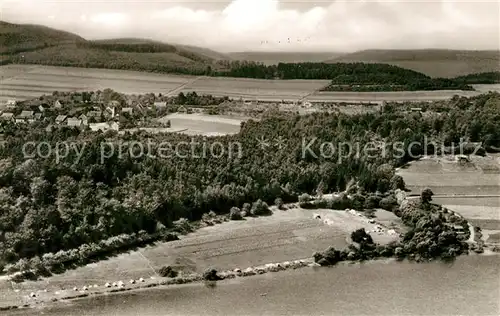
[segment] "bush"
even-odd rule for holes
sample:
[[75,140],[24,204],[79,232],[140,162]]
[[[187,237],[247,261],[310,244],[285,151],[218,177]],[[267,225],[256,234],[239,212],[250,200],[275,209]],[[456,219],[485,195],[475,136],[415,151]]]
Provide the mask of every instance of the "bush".
[[215,281],[222,280],[222,278],[217,274],[217,270],[212,268],[210,268],[206,270],[205,271],[203,274],[203,279],[207,281]]
[[425,188],[421,193],[421,202],[424,203],[430,203],[431,200],[432,202],[432,197],[434,194],[430,188]]
[[372,209],[377,208],[380,206],[380,202],[382,199],[381,197],[374,195],[370,195],[365,199],[364,208],[367,209]]
[[328,201],[326,199],[322,198],[321,198],[317,200],[313,203],[316,208],[327,208],[329,205]]
[[306,193],[302,194],[301,194],[298,199],[299,203],[305,203],[311,201],[312,199],[310,195]]
[[381,199],[379,204],[380,208],[381,208],[388,211],[393,212],[398,206],[396,198],[393,196],[391,195]]
[[232,220],[242,220],[243,218],[241,214],[241,210],[237,207],[232,207],[230,210],[229,218]]
[[162,266],[157,272],[160,276],[165,277],[173,278],[177,276],[178,274],[178,272],[174,270],[173,269],[172,267],[168,266]]
[[278,209],[283,210],[284,208],[284,203],[282,199],[278,197],[278,198],[275,199],[274,203],[277,207]]
[[398,190],[396,189],[404,190],[405,188],[405,183],[403,178],[399,175],[394,175],[390,180],[390,189],[393,190]]
[[359,243],[373,244],[373,241],[371,236],[367,233],[366,232],[364,228],[361,228],[357,230],[352,232],[351,234],[351,238],[354,242]]
[[255,216],[266,215],[270,214],[271,212],[267,204],[260,199],[259,200],[253,203],[251,210],[251,214]]
[[310,204],[310,202],[312,199],[310,195],[306,193],[305,193],[301,195],[300,195],[298,199],[299,203],[299,206],[305,208],[312,208],[312,206]]
[[248,203],[244,203],[241,210],[242,210],[242,216],[250,216],[251,214],[251,205]]
[[174,230],[182,234],[186,234],[193,231],[193,228],[190,223],[186,218],[180,218],[180,219],[174,222],[173,221],[174,229]]
[[365,197],[357,193],[352,196],[352,203],[351,207],[356,210],[360,211],[363,210],[365,202]]
[[342,193],[338,196],[331,197],[333,198],[327,202],[328,206],[329,209],[340,210],[344,210],[348,208],[351,208],[352,202],[350,199],[348,199],[346,195]]

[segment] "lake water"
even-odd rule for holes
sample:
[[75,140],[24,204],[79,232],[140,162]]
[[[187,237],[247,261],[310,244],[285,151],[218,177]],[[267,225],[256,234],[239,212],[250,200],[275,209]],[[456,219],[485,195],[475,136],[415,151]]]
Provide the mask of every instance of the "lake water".
[[329,268],[307,268],[219,282],[214,288],[200,283],[166,288],[157,288],[122,294],[116,294],[70,302],[61,302],[51,308],[17,311],[11,315],[122,315],[126,316],[133,315],[143,316],[156,315],[343,315],[499,315],[500,258],[497,254],[490,256],[462,256],[452,263],[433,262],[424,264],[388,262],[376,262],[340,265]]

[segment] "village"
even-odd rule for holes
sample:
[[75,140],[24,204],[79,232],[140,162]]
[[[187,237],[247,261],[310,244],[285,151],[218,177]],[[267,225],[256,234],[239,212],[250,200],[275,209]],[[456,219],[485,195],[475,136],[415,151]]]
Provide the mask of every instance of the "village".
[[142,126],[165,125],[166,123],[157,122],[154,119],[165,115],[170,112],[190,113],[193,111],[181,105],[172,104],[175,100],[153,94],[137,96],[133,95],[124,95],[108,89],[102,91],[76,93],[61,93],[55,92],[51,95],[44,95],[39,98],[23,101],[9,100],[2,108],[0,116],[0,123],[3,130],[7,126],[24,126],[28,124],[35,124],[39,127],[43,127],[48,131],[62,127],[77,128],[82,130],[99,131],[104,132],[110,130],[118,131],[124,129]]
[[44,95],[38,98],[23,101],[9,100],[0,109],[0,132],[4,130],[6,126],[24,126],[28,124],[37,124],[37,127],[42,127],[49,131],[63,127],[76,128],[95,132],[112,130],[116,131],[144,127],[169,127],[168,120],[156,120],[170,113],[182,113],[186,114],[201,113],[212,115],[223,114],[251,117],[260,117],[264,112],[271,111],[291,112],[305,114],[318,111],[337,112],[355,113],[363,110],[374,111],[380,110],[381,103],[344,103],[340,104],[332,102],[310,102],[306,100],[276,100],[240,99],[234,100],[224,97],[214,97],[210,95],[197,95],[196,92],[181,93],[177,96],[168,96],[160,94],[127,95],[121,94],[110,89],[104,91],[86,92],[54,92],[50,95]]

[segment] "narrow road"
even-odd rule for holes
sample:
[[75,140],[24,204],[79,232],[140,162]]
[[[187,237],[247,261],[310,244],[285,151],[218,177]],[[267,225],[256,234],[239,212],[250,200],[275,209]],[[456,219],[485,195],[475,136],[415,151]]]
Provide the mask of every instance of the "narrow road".
[[183,89],[187,86],[192,84],[198,80],[205,77],[206,76],[199,76],[193,79],[171,90],[166,93],[166,96],[175,96]]

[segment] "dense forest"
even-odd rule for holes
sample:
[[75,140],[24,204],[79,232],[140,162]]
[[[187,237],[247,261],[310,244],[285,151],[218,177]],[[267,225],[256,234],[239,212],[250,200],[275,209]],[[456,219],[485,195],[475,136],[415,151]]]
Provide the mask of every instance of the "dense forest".
[[[325,156],[313,154],[321,151],[321,142],[340,142],[359,143],[361,148],[369,142],[385,142],[389,144],[400,141],[407,145],[412,141],[422,141],[426,135],[448,144],[452,142],[458,143],[462,136],[500,147],[500,95],[491,93],[468,99],[458,98],[436,105],[439,115],[410,114],[398,111],[389,106],[381,113],[350,116],[339,114],[319,113],[303,116],[288,114],[274,115],[257,122],[251,120],[243,123],[240,134],[205,138],[176,134],[154,134],[140,133],[119,135],[115,132],[94,133],[65,128],[48,133],[45,129],[5,127],[5,144],[0,150],[0,264],[8,266],[9,271],[22,270],[25,266],[55,265],[112,249],[122,249],[168,230],[179,219],[197,220],[210,211],[225,215],[232,208],[259,200],[272,204],[278,197],[284,201],[296,201],[301,193],[341,191],[353,180],[366,192],[385,192],[397,186],[393,167],[399,166],[412,159],[409,151],[396,157],[393,146],[379,146],[367,154],[363,152],[346,155],[340,150]],[[219,141],[223,148],[234,148],[235,143],[241,144],[241,155],[216,154],[203,156],[203,146],[197,146],[187,157],[174,155],[164,158],[157,156],[161,143],[166,142],[173,145],[190,141],[212,144]],[[109,152],[109,144],[127,144],[133,141],[153,144],[148,149],[149,155],[137,155],[136,149]],[[62,142],[69,143],[82,151],[81,157],[72,149],[67,156],[58,157],[47,150]],[[23,145],[31,141],[48,143],[40,149],[42,154],[27,158],[23,155]],[[281,137],[286,145],[281,150],[272,146],[264,148],[258,145],[260,137],[272,140]],[[313,137],[317,139],[305,155],[303,149],[304,140],[308,143]],[[423,152],[423,147],[413,146],[411,152],[414,156]],[[103,160],[103,143],[106,155]]]
[[495,84],[500,83],[500,72],[486,72],[482,73],[479,73],[456,77],[454,81],[459,82],[466,84]]

